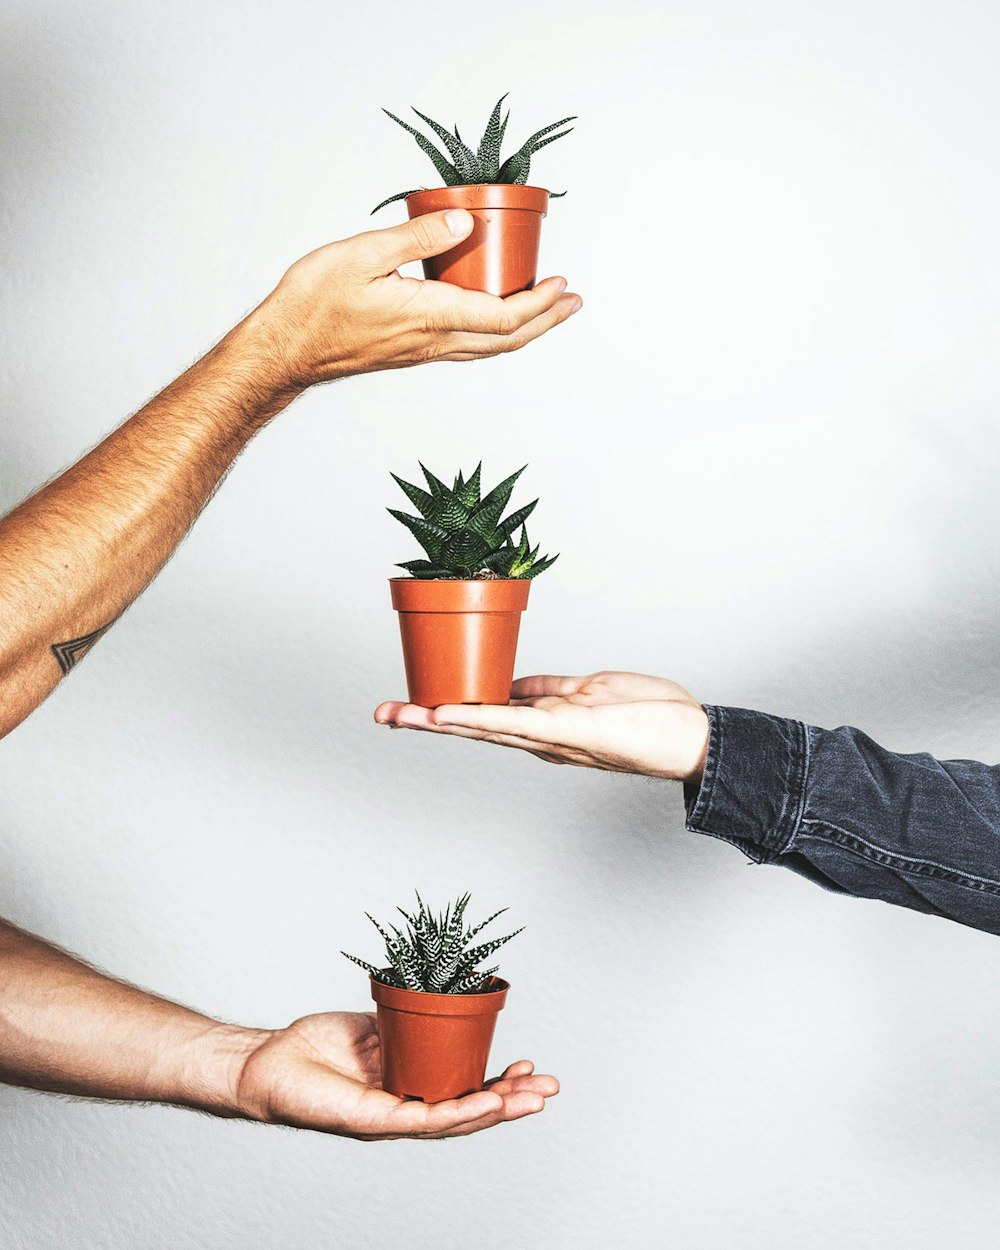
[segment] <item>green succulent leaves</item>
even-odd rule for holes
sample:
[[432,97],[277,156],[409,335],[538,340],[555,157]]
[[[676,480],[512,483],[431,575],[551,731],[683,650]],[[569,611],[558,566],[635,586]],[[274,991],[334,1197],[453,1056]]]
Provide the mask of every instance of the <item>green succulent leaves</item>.
[[416,892],[419,910],[412,913],[397,908],[406,923],[405,931],[396,925],[384,927],[366,913],[385,943],[389,968],[380,968],[346,952],[340,953],[364,969],[376,981],[403,989],[435,993],[460,994],[480,992],[497,970],[496,966],[483,970],[476,967],[523,929],[502,937],[473,944],[473,939],[507,909],[501,909],[474,926],[466,927],[464,916],[471,896],[467,892],[436,917]]
[[409,529],[426,554],[426,558],[403,562],[397,565],[418,579],[532,579],[550,567],[559,556],[539,556],[539,546],[531,547],[525,523],[537,504],[537,499],[503,517],[516,482],[526,466],[512,474],[482,497],[481,490],[481,463],[467,480],[460,471],[450,488],[421,464],[428,490],[391,474],[419,515],[413,515],[390,508],[389,513]]
[[[501,149],[510,112],[504,113],[505,94],[495,105],[482,137],[475,151],[462,141],[457,125],[452,132],[415,108],[411,109],[436,135],[445,149],[446,155],[423,133],[388,110],[383,109],[387,116],[412,135],[420,148],[430,159],[446,186],[490,184],[500,183],[526,185],[530,174],[531,158],[537,151],[569,133],[574,127],[563,128],[576,117],[567,117],[538,131],[523,143],[520,148],[505,160],[501,159]],[[388,204],[406,198],[415,192],[410,190],[389,197],[376,206],[373,213]],[[566,193],[550,193],[550,198],[558,198]]]

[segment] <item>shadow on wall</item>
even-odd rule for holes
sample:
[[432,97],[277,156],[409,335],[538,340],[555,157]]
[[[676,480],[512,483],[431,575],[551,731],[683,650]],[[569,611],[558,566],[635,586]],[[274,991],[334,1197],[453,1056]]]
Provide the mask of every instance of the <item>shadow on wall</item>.
[[[988,424],[960,413],[938,413],[928,440],[942,444],[940,497],[926,500],[913,526],[923,536],[930,581],[928,601],[920,613],[902,612],[853,621],[850,627],[811,641],[785,669],[767,678],[803,717],[858,725],[893,749],[982,758],[988,763],[1000,759],[1000,610],[1000,510],[997,506],[996,483],[1000,468],[1000,448]],[[949,421],[958,427],[950,434]]]
[[[799,653],[763,672],[746,657],[756,671],[758,688],[774,710],[830,723],[855,723],[900,750],[940,750],[943,735],[947,752],[983,756],[1000,740],[995,729],[1000,718],[1000,549],[996,497],[997,459],[978,446],[966,465],[968,489],[956,490],[950,509],[936,509],[926,537],[936,596],[919,616],[873,616],[842,627],[832,602],[829,633],[805,640]],[[339,762],[331,752],[332,732],[386,734],[369,722],[374,704],[393,691],[366,690],[377,664],[352,671],[347,702],[333,661],[317,675],[317,649],[330,646],[329,635],[306,647],[300,637],[256,652],[249,642],[235,663],[231,646],[220,641],[217,655],[206,654],[215,643],[211,634],[205,636],[206,660],[186,663],[182,653],[173,669],[173,698],[196,722],[205,767],[229,778],[242,760],[233,754],[257,727],[279,725],[283,750],[274,762],[290,784],[337,788],[355,814],[378,809],[384,797],[376,789],[386,751],[375,752],[371,769],[358,766],[356,749]],[[72,58],[53,54],[49,15],[20,7],[20,30],[8,23],[0,57],[7,109],[0,145],[7,219],[16,223],[15,246],[30,247],[46,228],[39,201],[63,186],[65,153],[73,150],[77,162],[100,121],[73,108]],[[548,786],[564,805],[559,834],[573,844],[573,873],[597,891],[625,895],[661,877],[672,857],[661,845],[662,834],[682,827],[679,793],[629,779],[592,777],[519,759],[501,765],[512,773],[532,769],[523,790],[525,805]],[[38,463],[47,442],[33,437],[30,404],[18,431],[4,433],[0,507],[10,507],[58,466]],[[465,752],[473,760],[473,799],[500,748],[428,741],[422,747],[428,759],[446,751],[452,761]],[[711,905],[713,864],[688,854],[684,866],[688,909]],[[31,880],[15,864],[7,866],[5,892],[16,903],[31,896]],[[441,802],[436,775],[409,770],[404,782],[411,795],[415,776],[431,807]],[[323,610],[302,596],[302,612],[321,619]],[[222,674],[216,686],[206,687],[205,668]],[[39,362],[14,362],[14,371],[38,368]],[[19,279],[15,268],[8,281],[16,301]],[[127,618],[117,636],[125,647],[130,627]],[[364,632],[364,621],[352,619],[345,627]],[[1000,1110],[1000,1090],[990,1097],[994,1110]],[[725,690],[713,690],[710,697],[726,702]],[[214,616],[211,598],[205,599],[206,616]],[[876,968],[887,957],[873,953]]]
[[[61,325],[38,325],[36,335],[23,333],[23,323],[36,315],[33,300],[39,286],[52,281],[44,269],[53,244],[49,204],[73,195],[73,177],[99,135],[103,119],[77,106],[76,66],[71,55],[60,55],[60,44],[69,45],[75,36],[74,23],[87,20],[78,12],[71,23],[59,20],[52,7],[21,5],[5,16],[0,50],[0,80],[3,84],[4,116],[0,134],[0,207],[4,229],[3,323],[17,322],[22,334],[5,334],[3,401],[7,416],[0,453],[0,514],[11,509],[80,452],[72,442],[67,446],[58,441],[59,421],[51,421],[48,429],[38,428],[46,392],[35,384],[50,375],[51,363],[47,345],[73,335],[73,311],[68,308]],[[46,296],[48,308],[58,301],[50,290]]]
[[[88,135],[97,133],[100,119],[76,107],[72,57],[59,56],[59,29],[46,29],[47,21],[55,28],[54,12],[19,5],[14,14],[4,15],[4,39],[0,47],[0,79],[4,84],[4,125],[0,133],[0,161],[4,170],[3,201],[11,223],[21,230],[45,230],[45,215],[34,211],[42,198],[57,194],[59,182],[66,172],[65,154],[70,151],[78,157]],[[73,24],[63,23],[63,43],[68,43],[74,34]]]
[[826,725],[848,723],[863,729],[891,749],[903,751],[955,752],[992,762],[1000,757],[996,723],[1000,720],[1000,689],[995,680],[1000,667],[1000,586],[986,583],[951,587],[947,595],[918,617],[882,616],[862,622],[845,633],[810,642],[809,653],[795,657],[768,682],[782,706],[767,709]]

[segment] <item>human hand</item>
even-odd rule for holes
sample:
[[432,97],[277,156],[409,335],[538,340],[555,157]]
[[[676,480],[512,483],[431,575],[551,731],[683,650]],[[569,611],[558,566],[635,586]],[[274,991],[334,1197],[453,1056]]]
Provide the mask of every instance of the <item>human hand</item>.
[[554,1077],[534,1074],[532,1063],[525,1060],[514,1063],[482,1091],[436,1104],[401,1099],[382,1090],[380,1048],[375,1014],[336,1012],[303,1017],[287,1028],[265,1035],[241,1061],[233,1083],[238,1114],[263,1122],[289,1125],[364,1140],[376,1140],[406,1137],[433,1138],[465,1135],[541,1111],[547,1098],[556,1094],[560,1086]]
[[426,214],[393,228],[367,232],[320,248],[297,261],[247,321],[258,331],[262,348],[279,361],[279,385],[295,390],[348,375],[442,360],[472,360],[519,349],[569,317],[582,303],[578,296],[565,293],[566,281],[559,277],[547,278],[530,290],[502,298],[444,283],[399,276],[397,266],[447,251],[471,233],[474,217],[464,209]]
[[700,780],[707,748],[708,718],[702,706],[685,690],[670,680],[626,672],[600,672],[587,677],[533,676],[514,681],[510,705],[457,705],[429,709],[400,702],[385,702],[376,709],[375,720],[380,724],[477,739],[524,750],[548,762],[687,781]]

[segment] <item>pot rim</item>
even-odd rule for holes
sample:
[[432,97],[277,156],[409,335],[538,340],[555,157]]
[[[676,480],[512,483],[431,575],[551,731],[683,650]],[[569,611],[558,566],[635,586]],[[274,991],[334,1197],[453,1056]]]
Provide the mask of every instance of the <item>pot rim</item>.
[[[474,994],[451,994],[409,990],[377,981],[373,977],[369,978],[372,997],[378,1006],[411,1014],[452,1016],[489,1014],[503,1009],[510,983],[499,977],[491,976],[492,989]],[[396,1003],[385,1000],[396,999]]]
[[455,192],[465,189],[473,189],[483,187],[492,187],[515,188],[525,191],[542,191],[547,195],[552,194],[548,189],[534,184],[524,184],[493,182],[483,182],[479,183],[463,183],[452,186],[424,187],[411,192],[411,195],[422,194],[431,191],[438,192],[442,191]]
[[429,203],[425,211],[436,211],[436,204],[440,203],[442,207],[454,206],[455,201],[471,211],[482,209],[515,210],[533,212],[546,217],[551,193],[545,187],[493,182],[424,188],[412,192],[405,200],[408,210],[415,206],[420,206],[420,200],[425,197]]
[[508,583],[521,582],[529,583],[532,579],[526,578],[495,577],[491,578],[421,578],[410,576],[394,576],[387,579],[391,582],[415,583],[460,584],[482,584],[486,585],[498,582]]
[[403,577],[388,579],[391,601],[395,610],[403,612],[476,613],[523,612],[527,607],[532,579],[521,578],[471,579],[430,579]]

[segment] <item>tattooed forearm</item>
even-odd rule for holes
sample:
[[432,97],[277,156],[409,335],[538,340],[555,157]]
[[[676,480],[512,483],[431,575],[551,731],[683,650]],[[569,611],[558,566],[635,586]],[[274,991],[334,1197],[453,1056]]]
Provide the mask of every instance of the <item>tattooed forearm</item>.
[[85,635],[52,645],[51,649],[64,675],[68,674],[111,627],[118,618],[116,617],[105,625]]

